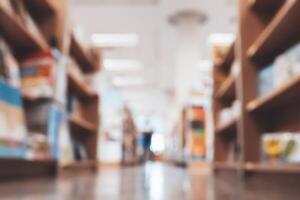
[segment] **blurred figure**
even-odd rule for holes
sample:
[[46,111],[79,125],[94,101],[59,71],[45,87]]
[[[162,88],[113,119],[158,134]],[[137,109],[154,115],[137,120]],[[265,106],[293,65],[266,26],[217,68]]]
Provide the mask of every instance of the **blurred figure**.
[[145,123],[147,124],[145,129],[143,133],[142,132],[143,138],[143,139],[144,157],[143,155],[144,162],[145,162],[149,160],[150,160],[151,156],[151,151],[150,149],[151,143],[153,132],[152,128],[150,126],[149,122]]

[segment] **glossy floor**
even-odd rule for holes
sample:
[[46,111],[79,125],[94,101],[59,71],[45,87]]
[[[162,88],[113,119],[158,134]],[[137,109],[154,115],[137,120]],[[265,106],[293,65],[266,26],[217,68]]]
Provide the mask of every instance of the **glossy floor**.
[[210,177],[205,174],[192,177],[183,169],[170,166],[158,163],[153,163],[149,162],[145,166],[119,169],[101,169],[97,175],[90,173],[86,173],[74,174],[53,179],[41,179],[1,183],[0,186],[0,199],[15,200],[57,200],[91,200],[95,199],[106,200],[140,200],[191,199],[193,194],[192,191],[193,185],[190,180],[198,182],[196,191],[198,199],[209,199],[209,194],[207,189],[211,183]]
[[55,179],[43,179],[0,183],[0,199],[9,200],[104,200],[183,200],[187,199],[204,200],[244,200],[287,199],[294,199],[287,193],[288,198],[278,197],[278,191],[274,193],[273,190],[268,191],[253,187],[248,191],[242,188],[243,184],[229,178],[218,179],[203,170],[199,170],[192,172],[184,169],[158,163],[147,163],[145,166],[129,168],[115,169],[101,169],[98,174],[88,173],[72,173],[72,175],[65,175]]

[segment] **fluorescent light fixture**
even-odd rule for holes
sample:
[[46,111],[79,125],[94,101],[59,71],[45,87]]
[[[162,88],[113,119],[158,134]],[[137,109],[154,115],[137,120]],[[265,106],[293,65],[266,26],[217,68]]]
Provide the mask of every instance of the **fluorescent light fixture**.
[[141,85],[145,83],[145,81],[142,77],[132,76],[117,76],[112,79],[112,84],[117,87],[132,86],[136,86]]
[[108,71],[127,71],[125,70],[131,71],[138,70],[142,68],[142,66],[140,62],[136,60],[120,59],[106,59],[102,62],[104,62],[104,68]]
[[105,34],[99,33],[101,34],[93,34],[91,39],[94,45],[100,47],[132,47],[137,46],[137,45],[139,41],[139,36],[136,34],[131,33],[125,34],[117,33]]
[[233,43],[236,38],[234,34],[230,33],[213,33],[215,34],[211,34],[208,39],[209,43],[214,44],[226,45],[227,44]]

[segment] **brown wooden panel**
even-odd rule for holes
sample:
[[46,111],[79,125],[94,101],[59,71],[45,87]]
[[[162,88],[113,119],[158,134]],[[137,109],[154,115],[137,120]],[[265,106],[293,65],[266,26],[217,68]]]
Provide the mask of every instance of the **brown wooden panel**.
[[47,176],[53,176],[56,174],[57,170],[57,162],[55,161],[32,161],[20,159],[9,159],[1,158],[0,161],[0,178],[21,178],[28,177]]
[[217,97],[227,102],[231,102],[236,99],[236,89],[235,78],[233,76],[229,76],[220,86],[219,90],[217,92]]
[[[89,73],[94,72],[99,69],[99,65],[100,59],[98,60],[96,60],[94,61],[99,63],[94,63],[93,57],[95,59],[100,58],[97,56],[97,52],[94,52],[91,50],[82,46],[73,33],[71,35],[71,41],[70,52],[73,57],[79,65],[81,69],[84,73]],[[98,54],[100,53],[99,51]]]
[[262,97],[260,97],[252,101],[247,104],[247,110],[250,112],[265,112],[273,110],[290,106],[290,103],[296,100],[297,98],[299,101],[300,93],[300,76],[296,76],[283,85],[278,89],[271,93]]
[[246,109],[246,105],[257,96],[257,67],[249,58],[247,54],[248,49],[265,28],[265,24],[256,14],[256,13],[250,10],[246,0],[240,0],[240,20],[239,29],[240,33],[238,50],[239,48],[239,58],[241,62],[241,75],[239,80],[239,99],[241,100],[242,108],[240,132],[243,160],[248,161],[258,161],[259,159],[260,134],[255,120]]
[[300,1],[296,0],[287,0],[286,2],[278,12],[274,18],[270,23],[259,36],[253,44],[249,48],[247,52],[248,56],[257,61],[262,62],[271,62],[273,58],[277,55],[281,53],[289,47],[294,44],[300,40],[300,26],[297,25],[300,18]]
[[13,48],[18,54],[22,54],[27,53],[31,51],[41,50],[45,50],[49,47],[46,41],[41,34],[37,31],[33,31],[26,28],[17,18],[13,12],[2,5],[1,1],[0,3],[0,24],[2,32],[5,37],[9,42]]

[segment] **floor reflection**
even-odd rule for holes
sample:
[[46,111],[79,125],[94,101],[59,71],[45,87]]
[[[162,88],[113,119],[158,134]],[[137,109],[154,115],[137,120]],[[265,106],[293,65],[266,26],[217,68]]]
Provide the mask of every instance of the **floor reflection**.
[[210,176],[206,174],[189,174],[184,168],[178,168],[160,163],[148,162],[145,166],[135,167],[127,167],[120,169],[101,169],[97,175],[90,173],[73,173],[69,175],[65,175],[56,179],[29,180],[25,181],[11,182],[0,183],[0,199],[11,200],[84,200],[144,200],[184,200],[188,199],[205,200],[213,200],[213,183]]

